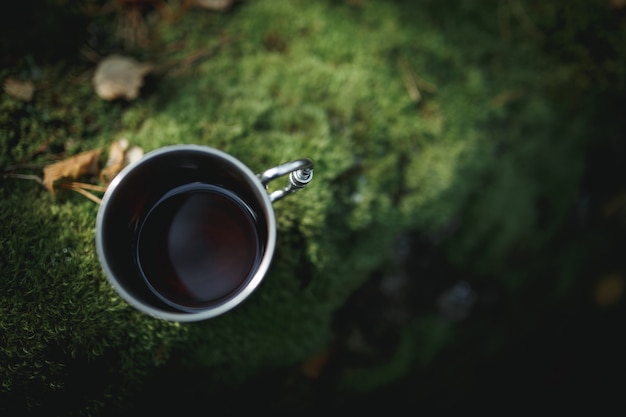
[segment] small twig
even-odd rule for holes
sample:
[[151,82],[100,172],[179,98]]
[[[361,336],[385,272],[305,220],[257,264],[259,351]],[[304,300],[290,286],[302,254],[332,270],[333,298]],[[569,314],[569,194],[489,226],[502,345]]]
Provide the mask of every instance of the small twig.
[[511,36],[510,19],[511,15],[510,8],[508,0],[500,0],[498,3],[497,15],[498,17],[498,24],[502,37],[508,40]]
[[522,89],[513,89],[515,90],[510,90],[502,92],[493,98],[490,102],[491,108],[501,108],[526,96],[526,91]]
[[102,199],[85,190],[87,189],[102,192],[106,190],[106,187],[99,186],[85,183],[75,182],[68,182],[64,183],[59,184],[60,187],[74,191],[82,195],[97,204],[101,204]]
[[538,29],[527,13],[522,4],[517,0],[509,0],[508,2],[512,15],[518,18],[523,28],[527,34],[536,39],[545,39],[545,34],[539,29]]
[[43,165],[39,164],[29,164],[25,163],[23,164],[13,165],[5,167],[3,170],[6,172],[14,171],[20,169],[36,169],[38,170],[43,168]]
[[98,197],[80,188],[76,187],[73,187],[70,189],[86,197],[97,204],[101,204],[102,200]]
[[12,178],[30,180],[34,181],[45,187],[45,185],[40,177],[36,175],[28,174],[11,173],[7,173],[3,175],[6,178]]
[[101,192],[105,192],[107,189],[107,187],[93,184],[78,182],[71,182],[70,185],[75,186],[83,189]]
[[103,58],[97,51],[92,48],[88,46],[83,46],[79,51],[82,56],[90,62],[96,64]]
[[[205,47],[192,51],[186,56],[179,60],[167,61],[156,66],[154,73],[159,74],[166,74],[172,76],[177,76],[183,73],[191,67],[201,61],[210,58],[219,52],[220,49],[233,43],[238,41],[240,37],[226,37],[218,40],[217,43],[207,48]],[[180,45],[176,44],[176,49],[183,49],[184,45]]]
[[422,95],[419,89],[431,94],[436,92],[436,87],[435,85],[420,78],[412,69],[409,62],[406,58],[399,58],[399,65],[402,72],[404,83],[411,100],[417,104],[422,100]]
[[399,64],[402,72],[403,78],[404,83],[408,93],[411,100],[417,104],[421,101],[422,97],[413,74],[406,59],[400,59]]

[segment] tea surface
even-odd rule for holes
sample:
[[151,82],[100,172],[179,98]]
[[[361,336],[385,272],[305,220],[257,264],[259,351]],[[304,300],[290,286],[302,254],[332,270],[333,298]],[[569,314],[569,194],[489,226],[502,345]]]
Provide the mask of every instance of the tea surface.
[[167,303],[183,310],[206,307],[232,294],[252,276],[260,261],[262,245],[258,235],[255,214],[242,200],[230,191],[211,185],[196,183],[178,187],[164,196],[148,213],[139,230],[137,241],[137,263],[144,278],[153,291]]

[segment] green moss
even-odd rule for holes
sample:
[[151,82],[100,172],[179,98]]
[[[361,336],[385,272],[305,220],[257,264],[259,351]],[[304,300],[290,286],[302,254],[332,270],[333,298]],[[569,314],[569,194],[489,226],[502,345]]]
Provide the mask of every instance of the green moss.
[[[2,221],[12,227],[0,238],[0,250],[3,255],[3,278],[0,285],[3,296],[0,303],[2,338],[1,346],[3,391],[13,391],[22,402],[34,407],[40,400],[37,396],[46,391],[63,392],[76,383],[75,378],[89,370],[74,368],[77,363],[92,366],[106,363],[122,375],[127,384],[136,381],[150,369],[166,360],[168,348],[185,331],[176,325],[149,320],[129,310],[103,279],[93,248],[95,207],[91,202],[60,193],[57,200],[41,191],[37,184],[19,184],[2,187]],[[109,380],[104,392],[116,392],[119,388]],[[117,358],[111,359],[112,352],[121,352]]]
[[[540,54],[546,42],[527,36],[528,27],[512,12],[507,28],[498,27],[498,8],[463,0],[453,7],[432,1],[412,2],[310,2],[293,0],[244,2],[225,15],[193,10],[174,20],[161,20],[155,29],[155,46],[142,52],[145,58],[172,70],[153,75],[137,102],[101,102],[92,91],[87,63],[42,65],[34,101],[22,104],[4,94],[0,98],[0,167],[6,172],[41,173],[27,164],[46,164],[58,156],[107,145],[123,136],[148,151],[172,143],[198,143],[229,151],[257,172],[294,158],[309,157],[315,160],[315,180],[301,192],[275,204],[278,223],[278,246],[272,268],[261,288],[242,306],[210,321],[184,325],[153,320],[127,307],[108,285],[97,262],[93,241],[96,206],[78,195],[62,191],[54,198],[37,184],[6,176],[0,179],[0,266],[0,366],[2,391],[11,395],[12,404],[49,405],[56,398],[82,397],[67,408],[95,410],[109,398],[123,398],[128,386],[167,362],[207,371],[206,387],[241,381],[263,370],[293,365],[325,349],[332,340],[333,314],[360,285],[389,259],[393,242],[402,231],[415,230],[436,235],[457,227],[445,246],[456,264],[488,274],[500,272],[512,251],[539,250],[559,226],[581,170],[586,116],[563,128],[569,107],[556,96],[577,69],[579,50],[571,61]],[[418,342],[414,334],[430,337],[419,329],[406,334],[399,356],[362,381],[366,389],[400,376],[407,365],[421,360],[410,351]],[[527,8],[538,29],[543,31],[557,14],[528,1]],[[436,325],[430,345],[439,350],[448,340]],[[102,382],[90,388],[82,387],[77,381],[88,372]],[[411,81],[421,92],[419,102],[411,97]],[[200,50],[208,53],[194,62],[184,60]],[[563,31],[564,43],[576,36]]]

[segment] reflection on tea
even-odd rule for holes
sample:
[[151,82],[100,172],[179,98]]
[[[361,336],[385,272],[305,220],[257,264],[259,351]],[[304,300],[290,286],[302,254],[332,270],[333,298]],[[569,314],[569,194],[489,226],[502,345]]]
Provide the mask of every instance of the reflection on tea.
[[263,244],[257,232],[256,214],[234,193],[216,186],[200,183],[193,183],[178,187],[166,194],[147,214],[138,231],[136,249],[136,261],[140,271],[150,288],[166,303],[183,310],[191,310],[209,306],[232,294],[242,287],[255,272],[263,254]]

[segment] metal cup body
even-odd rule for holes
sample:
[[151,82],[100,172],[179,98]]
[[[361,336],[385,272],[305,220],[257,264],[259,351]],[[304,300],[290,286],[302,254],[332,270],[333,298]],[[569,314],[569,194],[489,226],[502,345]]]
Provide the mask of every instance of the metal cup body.
[[[148,153],[141,159],[126,167],[114,178],[103,197],[96,219],[96,250],[106,277],[117,293],[130,305],[143,312],[154,317],[171,321],[186,322],[205,320],[227,312],[241,303],[260,285],[270,266],[276,245],[276,223],[274,210],[266,189],[266,184],[244,164],[230,154],[210,147],[195,145],[171,145]],[[147,212],[170,190],[194,182],[218,186],[236,193],[251,209],[257,216],[257,230],[262,252],[258,266],[240,286],[228,296],[206,307],[192,311],[183,311],[164,302],[152,292],[139,272],[136,262],[135,249],[138,229],[141,225]]]

